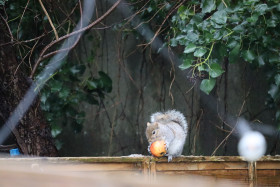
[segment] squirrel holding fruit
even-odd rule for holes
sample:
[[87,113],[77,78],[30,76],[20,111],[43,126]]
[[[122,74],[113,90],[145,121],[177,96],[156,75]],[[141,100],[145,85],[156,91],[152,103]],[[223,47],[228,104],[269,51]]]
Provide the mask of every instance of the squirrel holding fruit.
[[187,134],[188,125],[186,120],[184,116],[181,112],[174,110],[169,110],[165,112],[157,112],[151,115],[150,120],[152,121],[147,123],[146,134],[147,139],[149,143],[148,151],[157,157],[168,156],[168,162],[170,162],[173,157],[180,156],[183,150]]

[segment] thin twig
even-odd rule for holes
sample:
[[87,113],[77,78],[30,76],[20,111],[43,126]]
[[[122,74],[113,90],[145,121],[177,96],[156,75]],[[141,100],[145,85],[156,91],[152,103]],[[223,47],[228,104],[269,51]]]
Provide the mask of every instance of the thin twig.
[[174,11],[178,9],[186,0],[184,0],[179,4],[174,8],[174,9],[169,12],[165,18],[156,32],[153,37],[147,44],[142,44],[145,45],[150,45],[155,39],[159,34],[163,26],[168,19]]
[[136,12],[132,15],[131,15],[123,20],[127,20],[127,22],[122,26],[124,26],[129,23],[130,23],[132,19],[135,19],[133,18],[137,16],[137,14],[139,14],[145,10],[144,7],[145,9],[146,5],[151,1],[149,0],[146,2],[145,3],[145,4]]
[[142,22],[135,27],[134,26],[134,30],[135,30],[142,25],[149,22],[163,9],[166,5],[166,3],[162,5],[157,11],[149,20]]
[[[212,154],[211,156],[215,155],[217,151],[220,147],[231,135],[234,131],[238,122],[238,121],[237,119],[236,123],[229,134],[225,137],[215,149]],[[243,101],[238,117],[239,116],[240,116],[241,113],[245,104],[246,100]]]
[[[34,40],[38,40],[50,33],[53,31],[48,31],[50,32],[44,33],[43,34],[39,36],[28,40],[20,41],[13,41],[1,44],[0,43],[0,47],[7,45],[13,44],[17,44],[26,43],[33,42]],[[77,3],[70,13],[71,14],[67,15],[67,18],[63,21],[61,23],[57,28],[61,27],[69,18],[70,20],[70,17],[74,12],[79,3]]]
[[29,58],[29,66],[32,72],[31,58],[32,54],[35,49],[35,48],[37,45],[39,41],[38,39],[33,46],[30,53]]
[[[216,147],[211,156],[215,155],[217,150],[218,150],[223,143],[232,135],[235,130],[236,127],[238,123],[238,118],[234,126],[229,134],[224,138],[220,144]],[[243,102],[238,115],[239,118],[243,110],[244,106],[246,102],[246,100],[250,93],[251,88],[250,88]]]
[[197,137],[199,133],[200,127],[200,123],[204,113],[204,112],[201,108],[201,112],[198,119],[196,123],[195,132],[193,140],[193,145],[192,154],[195,155],[196,149],[196,143]]
[[222,1],[226,8],[228,7],[224,0],[222,0]]
[[[174,62],[171,56],[172,55],[169,55],[169,59],[170,59],[172,65],[171,68],[170,73],[170,77],[171,77],[173,73],[173,75],[169,88],[169,96],[170,96],[172,101],[172,105],[174,105],[174,98],[172,92],[171,93],[172,86],[175,80],[176,76],[174,64]],[[173,54],[171,49],[169,48],[168,47],[168,53],[172,53],[173,57],[175,55]],[[170,49],[171,52],[169,52]]]
[[58,34],[55,27],[54,26],[50,17],[41,0],[39,0],[39,2],[44,12],[47,17],[50,24],[54,32],[56,39],[57,41],[59,37],[58,38]]
[[17,39],[19,39],[19,30],[22,20],[27,8],[30,1],[31,0],[28,0],[25,7],[19,22],[17,30]]
[[11,42],[13,42],[13,36],[7,21],[0,13],[1,18],[4,22],[9,32],[11,38]]
[[[42,60],[54,55],[55,54],[65,51],[67,51],[73,49],[78,43],[80,39],[81,35],[81,33],[80,33],[77,38],[77,39],[74,44],[70,47],[55,51],[51,52],[47,54],[42,57]],[[81,1],[79,0],[80,11],[81,17],[81,29],[82,27],[82,21],[83,23],[82,18],[83,20],[82,15],[82,8]]]
[[15,76],[17,72],[22,63],[24,63],[25,58],[26,58],[31,51],[28,51],[26,55],[22,58],[21,57],[21,62],[20,62],[15,70],[14,74]]
[[[51,47],[55,44],[71,36],[78,34],[91,28],[97,24],[105,18],[119,5],[122,0],[118,0],[111,8],[95,21],[90,24],[87,26],[79,30],[73,32],[69,34],[63,36],[59,38],[59,39],[52,42],[45,47],[40,54],[38,59],[35,64],[33,69],[30,75],[30,78],[33,78],[34,75],[36,70],[37,70],[39,64],[42,60],[45,52]],[[57,53],[58,52],[60,51],[55,52]],[[54,54],[56,54],[55,53],[51,53]]]

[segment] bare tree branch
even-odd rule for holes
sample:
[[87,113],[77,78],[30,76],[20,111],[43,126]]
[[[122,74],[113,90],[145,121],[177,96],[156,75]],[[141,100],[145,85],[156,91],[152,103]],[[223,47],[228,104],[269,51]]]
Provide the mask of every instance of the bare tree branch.
[[46,55],[44,55],[47,50],[55,44],[71,36],[78,34],[91,28],[97,24],[105,18],[111,13],[112,13],[115,8],[119,5],[122,0],[118,0],[111,8],[100,17],[96,20],[87,26],[79,30],[73,32],[61,37],[47,45],[42,51],[39,56],[38,60],[36,61],[33,69],[31,73],[30,78],[33,78],[36,71],[40,62],[44,59],[49,57],[60,52],[67,50],[70,50],[74,47],[72,47],[65,49],[58,50],[50,53]]

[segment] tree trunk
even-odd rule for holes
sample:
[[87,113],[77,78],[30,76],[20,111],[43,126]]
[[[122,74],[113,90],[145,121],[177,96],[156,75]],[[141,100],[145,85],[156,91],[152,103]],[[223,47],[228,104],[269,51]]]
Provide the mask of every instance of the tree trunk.
[[[29,88],[30,82],[27,77],[27,74],[24,69],[23,64],[19,64],[16,58],[16,54],[12,45],[11,41],[11,37],[7,23],[3,14],[2,10],[0,8],[0,79],[0,126],[3,126],[5,122],[23,97],[28,88]],[[57,156],[57,150],[54,143],[51,133],[50,126],[45,122],[43,114],[40,108],[40,102],[37,98],[33,103],[33,104],[24,116],[20,121],[17,127],[12,132],[16,140],[16,142],[22,153],[26,155],[47,156]]]

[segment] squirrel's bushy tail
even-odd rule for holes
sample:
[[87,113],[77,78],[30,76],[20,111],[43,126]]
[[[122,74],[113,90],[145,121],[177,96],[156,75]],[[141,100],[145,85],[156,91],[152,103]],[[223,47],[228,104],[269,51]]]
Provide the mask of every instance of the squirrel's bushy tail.
[[184,130],[184,132],[187,132],[187,128],[188,128],[187,122],[185,117],[181,112],[174,110],[169,110],[165,112],[157,112],[151,115],[151,122],[168,122],[172,121],[178,123],[180,125],[181,125]]

